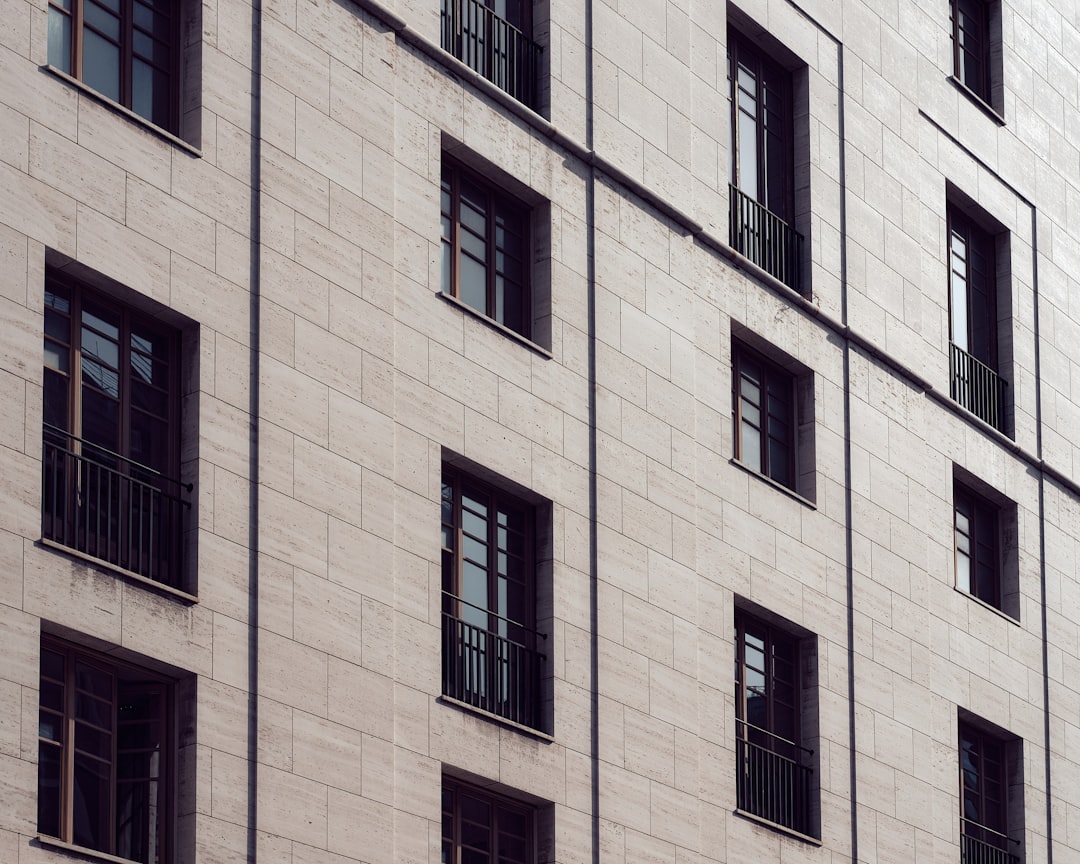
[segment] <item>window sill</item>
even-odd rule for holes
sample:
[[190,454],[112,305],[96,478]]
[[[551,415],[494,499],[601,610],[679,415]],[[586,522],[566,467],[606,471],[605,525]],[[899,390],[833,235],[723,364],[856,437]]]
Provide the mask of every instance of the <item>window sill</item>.
[[784,296],[792,298],[814,307],[815,303],[811,289],[804,293],[797,291],[786,283],[776,277],[737,250],[728,243],[717,244],[719,249],[724,252],[729,259],[745,272]]
[[813,510],[817,509],[816,504],[788,487],[787,487],[768,476],[750,467],[736,458],[731,458],[729,463],[772,486],[781,492],[807,507]]
[[167,594],[189,604],[195,604],[200,601],[197,596],[160,582],[155,581],[135,572],[117,566],[106,561],[87,554],[75,549],[42,537],[38,542],[40,546],[54,550],[70,557],[91,565],[98,569],[119,575],[130,581],[135,582],[147,588]]
[[960,588],[954,584],[954,590],[967,598],[973,602],[1010,623],[1017,626],[1022,626],[1019,619],[985,601],[973,594]]
[[742,809],[736,808],[733,812],[738,816],[749,821],[756,823],[772,830],[813,846],[821,847],[823,844],[821,840],[774,822],[768,820]]
[[552,359],[552,353],[543,347],[493,319],[481,313],[452,295],[442,291],[435,292],[440,298],[494,329],[502,333],[532,351],[547,359]]
[[50,836],[38,834],[35,839],[41,847],[53,848],[77,857],[98,861],[111,862],[111,864],[132,864],[132,859],[124,858],[66,842]]
[[112,111],[135,123],[156,136],[184,150],[194,157],[201,158],[202,154],[201,150],[174,134],[150,122],[140,115],[100,93],[73,76],[54,66],[47,64],[39,68],[89,96]]
[[436,702],[444,704],[479,716],[538,740],[547,743],[554,743],[554,737],[537,729],[516,722],[476,707],[467,703],[444,695],[436,697]]
[[948,79],[959,91],[965,95],[985,114],[998,125],[1002,127],[1006,125],[1006,121],[1004,117],[988,103],[977,93],[962,82],[954,75],[949,75]]

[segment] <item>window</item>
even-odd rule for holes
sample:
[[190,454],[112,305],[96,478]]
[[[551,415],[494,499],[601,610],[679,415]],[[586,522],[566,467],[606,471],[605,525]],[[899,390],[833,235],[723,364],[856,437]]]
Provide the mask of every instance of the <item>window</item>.
[[479,177],[444,155],[441,188],[442,238],[442,290],[483,315],[526,337],[530,337],[533,312],[530,293],[529,266],[531,231],[529,210],[524,204],[484,183]]
[[950,13],[953,48],[954,78],[971,93],[997,113],[1001,113],[1000,95],[1001,73],[1000,8],[995,0],[951,0]]
[[442,0],[441,19],[441,47],[511,96],[534,110],[538,108],[538,78],[542,48],[532,41],[533,0]]
[[746,467],[792,489],[796,487],[796,417],[795,386],[793,376],[755,351],[737,342],[733,348],[735,392],[736,458]]
[[163,864],[171,858],[172,796],[175,755],[172,682],[147,671],[50,638],[43,638],[41,648],[38,777],[38,832],[89,849],[146,864]]
[[967,864],[1019,864],[1018,843],[1012,836],[1022,837],[1022,786],[1018,775],[1022,770],[1019,740],[1002,736],[963,720],[959,724],[960,786],[961,796],[961,860]]
[[180,496],[179,468],[179,334],[76,283],[47,274],[45,289],[43,412],[43,536],[47,540],[172,587],[181,587],[183,526],[187,505]]
[[735,618],[736,640],[736,744],[738,809],[762,819],[807,835],[813,833],[811,806],[813,770],[810,760],[813,752],[802,746],[804,683],[801,679],[802,662],[800,640],[783,630],[737,609]]
[[950,297],[950,327],[951,397],[970,412],[1000,431],[1005,431],[1005,382],[998,373],[998,323],[995,240],[985,230],[957,207],[949,207],[948,214]]
[[997,608],[1001,608],[1000,556],[998,549],[999,521],[997,507],[958,484],[954,487],[956,575],[958,588]]
[[165,130],[176,132],[179,126],[180,38],[180,9],[177,0],[49,0],[48,37],[48,60],[51,65],[82,81],[91,88]]
[[539,729],[540,707],[541,656],[537,647],[535,568],[535,512],[530,505],[444,465],[442,485],[443,695],[520,724]]
[[535,864],[537,857],[535,851],[536,811],[531,807],[444,776],[442,795],[442,864]]
[[733,30],[728,30],[728,72],[731,138],[729,151],[730,241],[733,248],[774,277],[796,290],[801,290],[799,275],[802,237],[793,227],[793,124],[791,74],[764,55],[760,49]]

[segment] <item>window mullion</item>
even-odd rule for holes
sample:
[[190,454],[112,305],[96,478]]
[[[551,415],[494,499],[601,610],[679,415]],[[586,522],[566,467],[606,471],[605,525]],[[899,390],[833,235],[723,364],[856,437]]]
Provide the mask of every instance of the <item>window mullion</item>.
[[496,209],[497,203],[494,193],[488,189],[485,199],[486,213],[486,241],[485,258],[487,276],[486,295],[487,315],[494,320],[498,320],[497,315],[496,288],[496,265],[498,258],[496,243],[497,232],[496,227]]

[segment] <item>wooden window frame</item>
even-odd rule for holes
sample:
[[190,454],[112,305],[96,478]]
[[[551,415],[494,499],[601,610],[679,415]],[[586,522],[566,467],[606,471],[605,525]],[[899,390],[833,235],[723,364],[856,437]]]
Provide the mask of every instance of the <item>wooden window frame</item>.
[[790,652],[792,670],[792,680],[782,683],[793,688],[794,700],[790,706],[792,727],[790,734],[781,736],[801,747],[801,718],[803,683],[802,678],[802,652],[799,638],[787,631],[770,624],[738,608],[735,614],[736,646],[736,719],[748,724],[747,707],[746,643],[748,627],[757,630],[765,645],[764,651],[768,668],[762,671],[765,679],[766,722],[758,728],[775,735],[778,722],[777,718],[775,654],[777,650],[786,650]]
[[[58,836],[43,830],[41,823],[46,804],[41,790],[48,780],[42,774],[46,762],[39,757],[38,802],[38,829],[44,836],[55,836],[62,842],[79,846],[74,835],[74,805],[76,741],[75,730],[78,721],[76,704],[77,690],[75,668],[77,662],[95,668],[112,678],[111,711],[112,730],[110,734],[108,826],[107,835],[99,846],[79,847],[122,858],[117,851],[118,747],[119,728],[122,724],[118,714],[125,679],[132,691],[150,688],[160,690],[160,710],[156,721],[161,728],[160,762],[157,779],[157,815],[154,828],[158,848],[145,850],[149,864],[168,864],[173,856],[177,754],[175,711],[175,681],[130,663],[48,636],[43,636],[41,642],[42,651],[50,651],[64,656],[64,682],[48,678],[42,663],[40,692],[44,693],[47,685],[62,685],[63,708],[59,710],[47,707],[43,695],[39,705],[40,715],[57,718],[61,729],[59,742],[39,735],[39,751],[46,747],[58,748],[60,753],[60,784],[58,792],[58,811],[55,815],[59,828]],[[130,860],[145,860],[141,855]]]
[[[734,29],[728,28],[727,45],[730,140],[730,181],[734,187],[752,198],[789,225],[794,226],[794,143],[793,92],[791,73]],[[743,175],[742,168],[741,127],[745,121],[742,116],[739,94],[743,91],[737,72],[741,66],[753,74],[755,83],[754,101],[756,106],[755,131],[756,189],[747,189],[741,182]],[[764,93],[767,82],[772,82],[779,93],[780,110],[773,113],[779,116],[780,127],[778,136],[783,155],[778,169],[783,172],[779,180],[769,166],[767,139],[771,129],[767,126]]]
[[[986,0],[950,0],[950,21],[952,38],[954,78],[988,106],[991,100],[991,56],[992,36],[990,26],[990,9]],[[977,65],[976,81],[970,80],[964,60],[965,55],[972,57]],[[973,29],[967,29],[962,26],[962,18],[972,22]],[[975,46],[969,46],[968,41],[975,39]]]
[[[491,818],[488,824],[487,851],[489,864],[536,864],[537,811],[535,807],[493,792],[489,789],[482,789],[457,779],[444,776],[442,792],[442,845],[443,861],[447,864],[461,864],[463,844],[461,795],[465,795],[488,806]],[[524,855],[516,859],[509,857],[505,850],[500,848],[500,817],[511,813],[521,817],[525,821]],[[485,850],[474,848],[468,850],[476,854],[484,854]]]
[[[958,731],[959,784],[961,826],[963,834],[1005,850],[1008,844],[1009,776],[1009,741],[961,720]],[[987,792],[995,783],[1000,791],[999,799],[994,801]],[[997,760],[988,754],[987,750],[998,753]],[[966,782],[970,774],[972,782]],[[966,759],[975,761],[966,764]],[[974,805],[974,809],[969,809],[969,804]],[[965,742],[972,746],[965,747]]]
[[138,326],[167,341],[168,382],[166,397],[169,414],[164,420],[168,429],[167,452],[163,474],[176,478],[180,472],[181,381],[181,335],[177,330],[87,287],[79,281],[50,273],[46,277],[46,288],[56,287],[66,292],[70,305],[68,316],[70,341],[66,343],[45,332],[45,342],[68,354],[68,374],[46,367],[48,374],[59,374],[67,379],[68,400],[66,408],[68,434],[82,439],[82,402],[83,380],[81,343],[83,326],[82,311],[87,302],[118,316],[120,322],[118,339],[119,363],[117,388],[119,393],[118,446],[115,453],[125,459],[130,459],[131,445],[132,376],[131,349],[133,327]]
[[[796,385],[796,376],[755,350],[740,343],[733,343],[733,359],[732,393],[735,430],[735,458],[743,465],[795,492],[798,484],[798,430],[799,424]],[[784,467],[790,480],[786,483],[776,475],[782,474],[778,467],[772,464],[770,441],[777,440],[768,429],[768,407],[764,404],[771,385],[779,381],[779,388],[786,393],[789,420],[785,425],[790,441]],[[757,428],[759,435],[759,467],[755,469],[752,462],[747,459],[744,437],[744,419],[747,424],[753,425],[753,421],[745,417],[747,400],[743,393],[744,368],[747,361],[756,363],[761,370],[761,380],[758,384],[759,394],[759,420]]]
[[[54,56],[50,38],[49,63],[84,83],[84,30],[88,29],[104,40],[117,47],[119,74],[117,103],[136,113],[148,122],[173,134],[178,133],[180,122],[180,88],[182,77],[181,13],[181,0],[173,0],[169,11],[168,32],[162,37],[155,36],[151,31],[136,23],[135,7],[139,0],[117,0],[118,11],[110,10],[119,20],[119,39],[114,39],[86,20],[86,4],[95,0],[66,0],[70,8],[65,8],[65,0],[49,0],[48,7],[49,30],[55,22],[68,21],[70,40],[70,49],[66,56]],[[137,60],[168,75],[168,116],[160,122],[152,116],[146,116],[137,111],[133,104],[134,65]],[[150,58],[137,53],[134,45],[137,32],[168,45],[170,63],[165,66],[156,65]],[[163,8],[156,8],[155,12],[164,14]]]
[[[961,348],[995,371],[999,371],[998,357],[997,312],[996,244],[994,236],[965,214],[956,206],[950,205],[947,209],[947,225],[949,272],[949,325],[950,341],[957,345],[957,335],[955,331],[957,280],[964,282],[964,312],[967,332],[967,347]],[[981,291],[986,298],[986,322],[978,322],[975,317],[973,295],[974,291]],[[980,323],[987,333],[985,344],[973,346],[974,335]],[[974,256],[981,256],[985,262],[985,271],[980,275],[973,265]]]
[[[534,312],[532,284],[532,208],[512,195],[493,185],[471,170],[444,153],[441,174],[442,253],[444,257],[442,291],[487,318],[528,339],[532,338]],[[462,256],[480,260],[462,249],[461,184],[463,178],[484,195],[485,233],[484,239],[485,251],[483,265],[485,269],[484,309],[469,302],[462,297]],[[508,254],[497,244],[498,223],[500,218],[511,219],[522,244],[521,281],[514,283],[520,296],[521,327],[507,323],[505,313],[500,317],[498,308],[497,279],[500,274],[498,261]]]
[[[960,483],[954,483],[954,563],[957,581],[957,587],[997,609],[1002,610],[1002,565],[1000,545],[1001,533],[1001,515],[999,507]],[[967,557],[967,588],[961,584],[961,557]],[[979,578],[977,571],[980,566],[991,570],[989,581]],[[991,543],[983,542],[988,537]]]

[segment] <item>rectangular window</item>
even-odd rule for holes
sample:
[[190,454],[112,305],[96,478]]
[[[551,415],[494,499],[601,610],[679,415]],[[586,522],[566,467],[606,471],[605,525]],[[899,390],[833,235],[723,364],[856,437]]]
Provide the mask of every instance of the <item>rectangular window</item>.
[[530,283],[531,213],[526,205],[484,182],[481,178],[444,155],[441,186],[442,247],[442,290],[483,315],[526,337],[530,337],[533,313]]
[[1006,382],[999,376],[997,334],[998,322],[995,239],[955,206],[948,209],[948,224],[951,385],[952,398],[966,409],[998,430],[1004,431]]
[[87,86],[165,130],[176,133],[179,127],[180,37],[180,10],[178,0],[48,0],[48,63],[84,82]]
[[813,770],[810,760],[811,751],[802,746],[803,682],[801,678],[800,641],[791,634],[738,610],[735,618],[736,640],[736,722],[737,797],[739,810],[807,835],[812,834],[811,805]]
[[797,423],[794,379],[792,375],[747,346],[737,343],[733,346],[736,443],[736,458],[749,469],[764,475],[791,489],[796,488],[796,439]]
[[179,480],[179,334],[75,283],[47,274],[45,286],[43,408],[43,538],[151,579],[177,588],[182,587],[182,534],[187,506]]
[[960,765],[962,861],[968,864],[1019,864],[1018,841],[1014,839],[1010,830],[1021,826],[1011,826],[1010,815],[1022,809],[1022,788],[1010,774],[1013,765],[1018,771],[1019,741],[1003,738],[962,720],[959,725],[959,753]]
[[771,275],[796,290],[801,290],[799,276],[802,237],[793,227],[793,107],[791,74],[764,55],[761,50],[729,28],[728,35],[728,78],[730,105],[730,243],[735,249]]
[[41,639],[38,778],[38,832],[71,844],[144,864],[163,864],[170,859],[173,775],[176,749],[172,719],[173,683],[147,671],[50,638]]
[[442,0],[441,15],[441,47],[499,88],[534,110],[538,109],[539,83],[538,79],[542,49],[533,40],[533,0]]
[[536,864],[536,813],[535,808],[449,778],[444,776],[442,794],[442,864]]
[[998,510],[994,505],[957,483],[954,487],[956,575],[958,588],[997,608],[1002,607],[1001,576],[1001,564],[998,541],[1000,531]]
[[522,725],[539,729],[541,692],[541,656],[537,644],[534,534],[535,516],[532,506],[444,465],[442,484],[443,694]]
[[1001,98],[1001,41],[1000,6],[997,0],[951,0],[950,15],[953,49],[953,77],[970,93],[1000,116],[1002,111]]

